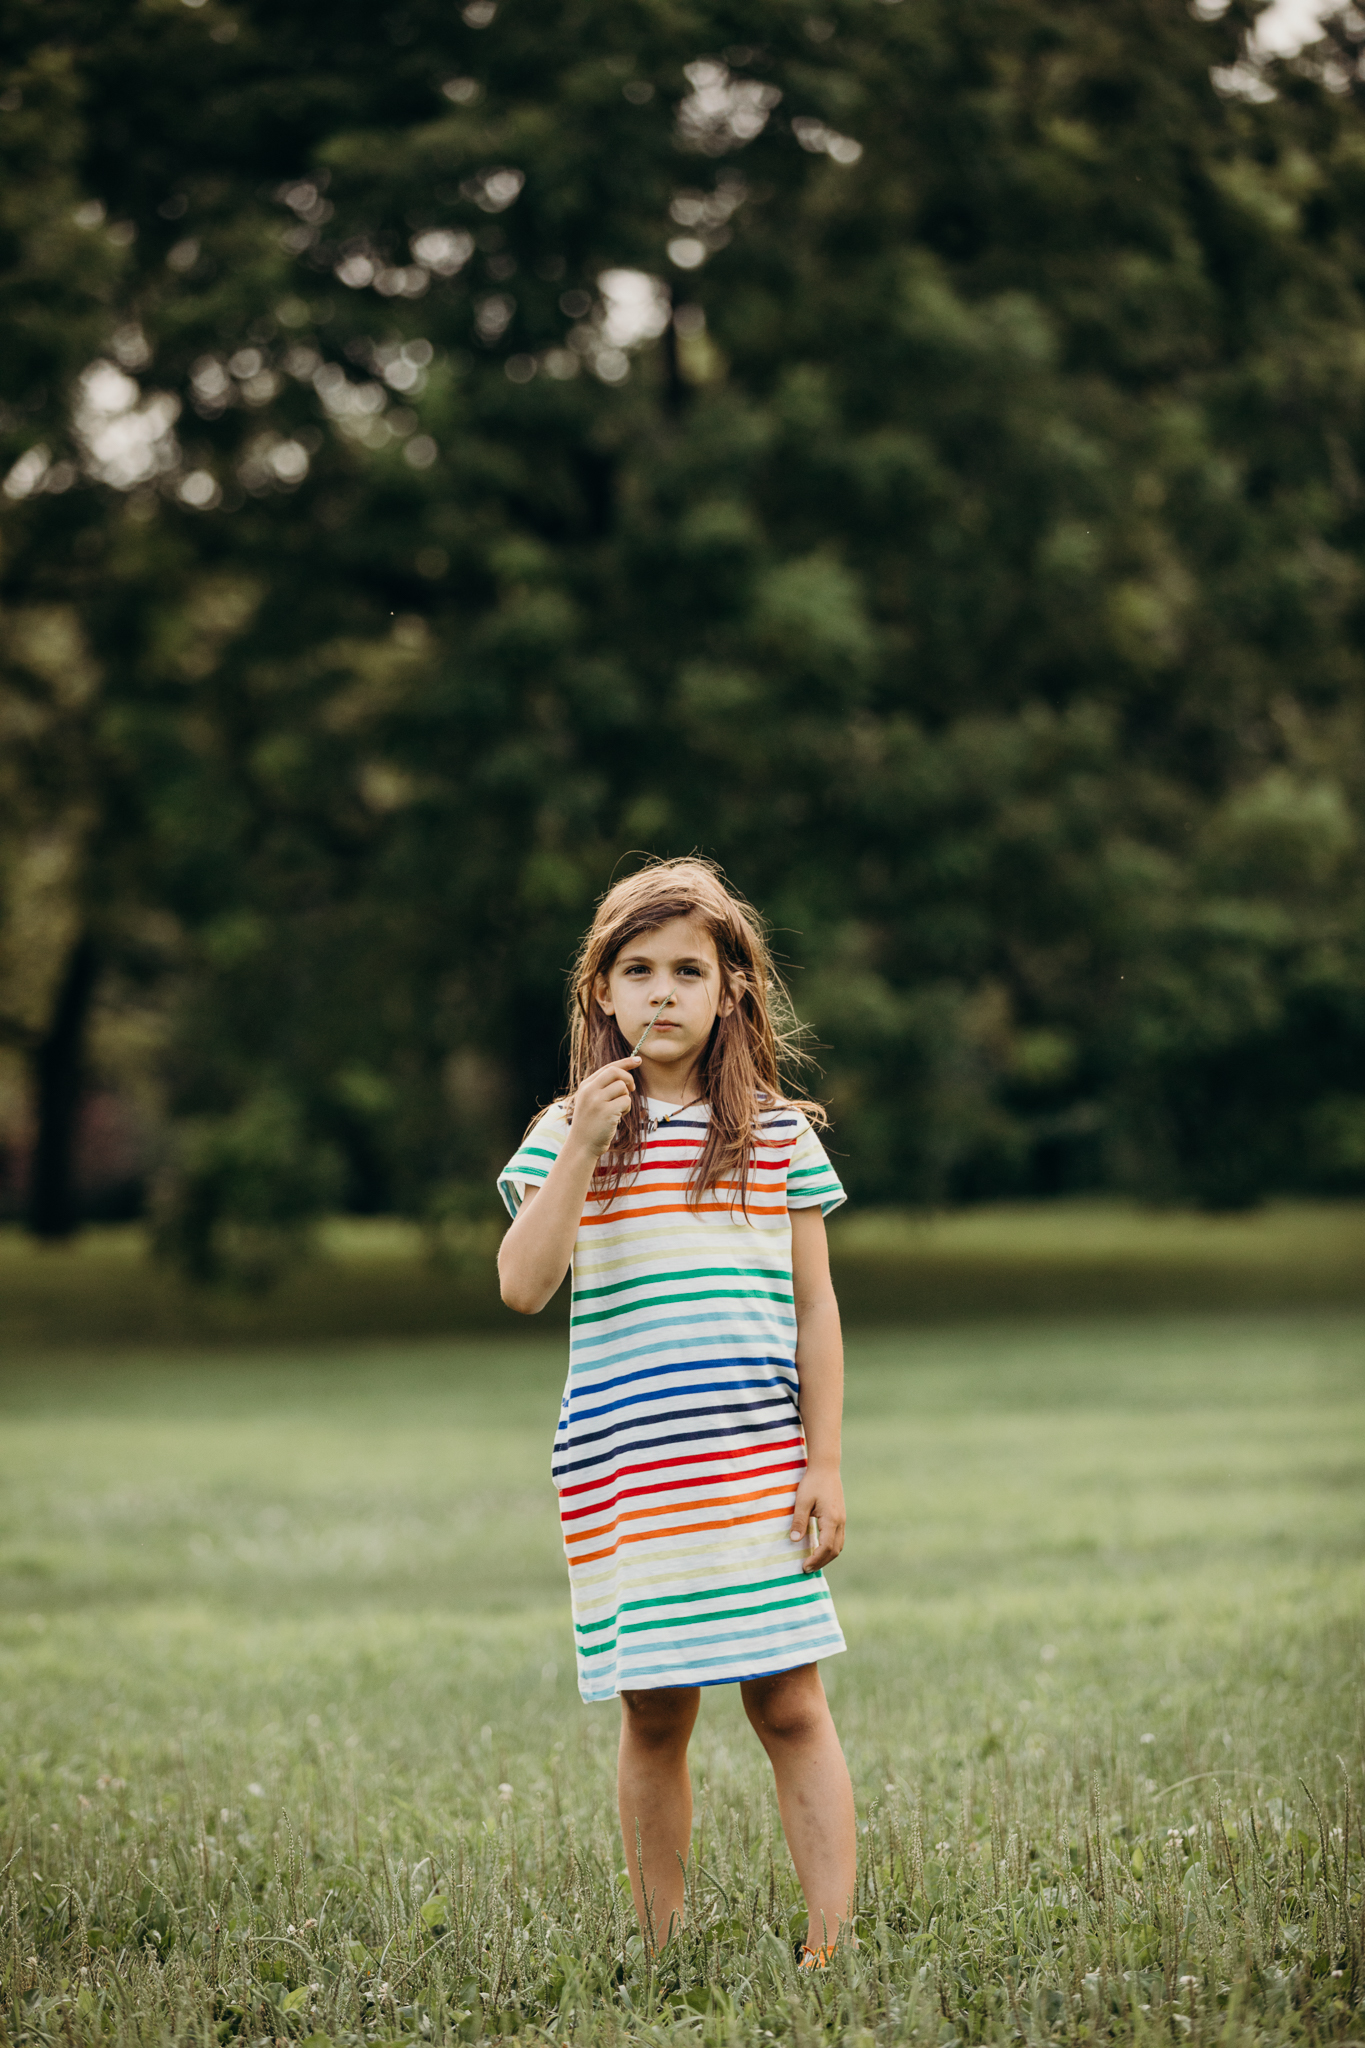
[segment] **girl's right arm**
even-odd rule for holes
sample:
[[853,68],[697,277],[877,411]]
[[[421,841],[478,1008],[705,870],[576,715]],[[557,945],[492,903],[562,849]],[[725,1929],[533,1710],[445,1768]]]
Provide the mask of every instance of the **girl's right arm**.
[[603,1067],[588,1078],[575,1093],[571,1129],[541,1188],[526,1191],[517,1215],[502,1242],[497,1260],[502,1299],[511,1309],[524,1314],[537,1314],[557,1291],[569,1267],[587,1196],[600,1157],[610,1146],[636,1087],[631,1072],[640,1062],[634,1057]]

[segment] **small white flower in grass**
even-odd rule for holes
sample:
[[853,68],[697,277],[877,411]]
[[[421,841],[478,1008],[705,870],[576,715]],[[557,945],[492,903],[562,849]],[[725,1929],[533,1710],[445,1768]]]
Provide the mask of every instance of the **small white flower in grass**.
[[1139,1736],[1140,1743],[1144,1745],[1150,1745],[1154,1743],[1156,1739],[1154,1733],[1149,1732],[1145,1732]]
[[264,1789],[258,1782],[250,1782],[246,1788],[247,1792],[250,1796],[257,1797],[264,1797]]
[[512,1784],[504,1782],[499,1784],[498,1789],[499,1794],[504,1803],[508,1802],[512,1799],[514,1790]]

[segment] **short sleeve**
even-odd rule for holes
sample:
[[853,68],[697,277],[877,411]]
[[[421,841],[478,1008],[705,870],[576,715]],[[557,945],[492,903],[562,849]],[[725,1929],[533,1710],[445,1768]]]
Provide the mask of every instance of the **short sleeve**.
[[799,1131],[787,1176],[787,1207],[797,1209],[818,1206],[826,1216],[846,1201],[846,1193],[824,1149],[808,1121],[802,1115],[799,1120]]
[[561,1104],[552,1104],[529,1130],[516,1151],[497,1178],[498,1190],[511,1216],[515,1218],[528,1190],[543,1184],[568,1135],[569,1119]]

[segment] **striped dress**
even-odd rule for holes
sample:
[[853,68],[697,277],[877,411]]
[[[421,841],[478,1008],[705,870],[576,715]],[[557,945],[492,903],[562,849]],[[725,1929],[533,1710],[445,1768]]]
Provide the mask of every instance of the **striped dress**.
[[[696,1210],[686,1203],[687,1184],[705,1138],[708,1110],[649,1101],[650,1130],[640,1171],[609,1202],[599,1189],[589,1191],[573,1254],[570,1365],[552,1457],[569,1568],[580,1692],[590,1702],[630,1689],[725,1683],[788,1669],[843,1650],[844,1643],[824,1575],[806,1575],[788,1535],[796,1488],[806,1462],[799,1412],[789,1208],[819,1206],[826,1214],[844,1200],[844,1191],[806,1117],[785,1105],[762,1115],[746,1218],[727,1187],[712,1188]],[[542,1184],[569,1131],[565,1110],[556,1104],[536,1123],[498,1181],[513,1216],[527,1189]]]

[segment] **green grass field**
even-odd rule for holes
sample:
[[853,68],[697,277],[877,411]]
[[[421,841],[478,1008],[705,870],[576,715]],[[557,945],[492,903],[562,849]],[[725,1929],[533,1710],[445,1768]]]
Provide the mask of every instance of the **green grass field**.
[[14,2043],[418,2042],[515,2034],[549,2043],[1091,2041],[1266,2043],[1362,2038],[1362,1539],[1365,1535],[1365,1316],[1324,1310],[1255,1317],[1009,1323],[862,1335],[850,1346],[848,1553],[831,1576],[851,1651],[825,1668],[864,1825],[860,1948],[817,1982],[793,1972],[797,1900],[758,1749],[729,1691],[708,1693],[694,1749],[699,1825],[689,1931],[655,1969],[634,1935],[612,1811],[613,1709],[578,1704],[547,1451],[563,1365],[558,1340],[12,1357],[0,1372],[0,2030]]

